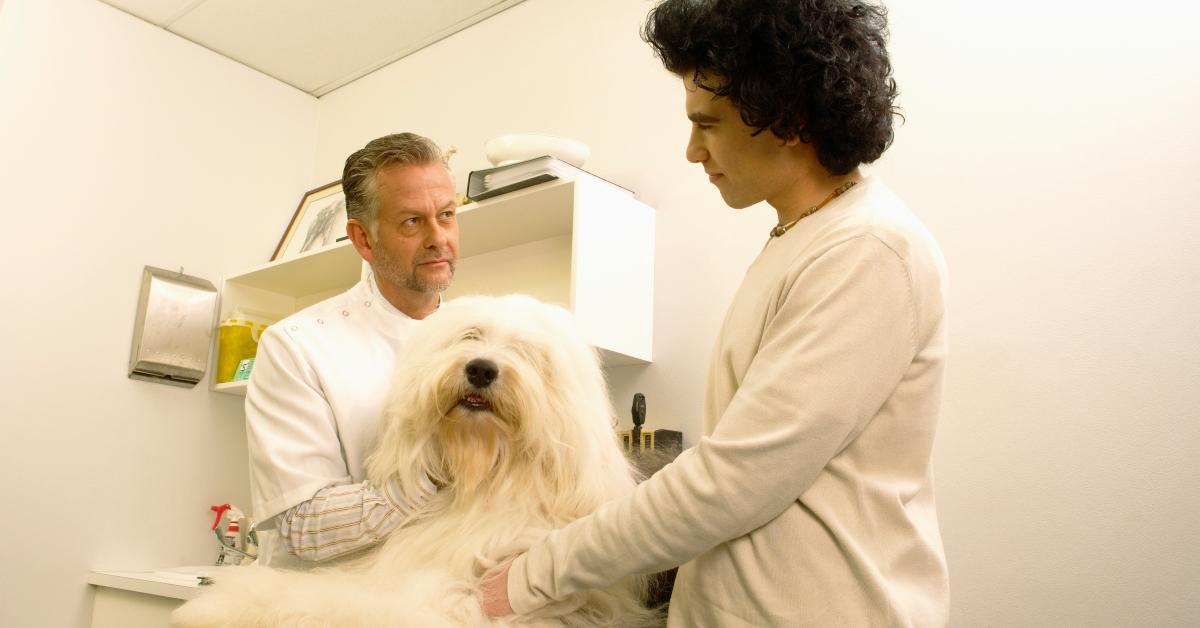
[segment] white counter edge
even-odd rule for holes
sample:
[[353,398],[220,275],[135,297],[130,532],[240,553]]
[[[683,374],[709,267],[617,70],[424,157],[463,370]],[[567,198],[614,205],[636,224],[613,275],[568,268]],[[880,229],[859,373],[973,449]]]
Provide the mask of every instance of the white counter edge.
[[87,583],[94,585],[183,600],[189,600],[199,595],[201,591],[200,584],[181,584],[173,579],[169,580],[159,576],[154,572],[117,572],[93,571],[88,574]]

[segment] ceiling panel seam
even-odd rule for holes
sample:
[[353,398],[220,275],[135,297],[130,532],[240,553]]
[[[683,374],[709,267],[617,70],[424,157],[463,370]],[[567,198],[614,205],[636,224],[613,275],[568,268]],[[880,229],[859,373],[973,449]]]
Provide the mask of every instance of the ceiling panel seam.
[[187,15],[204,3],[207,0],[195,0],[185,7],[175,15],[164,22],[163,26],[169,30],[173,24]]

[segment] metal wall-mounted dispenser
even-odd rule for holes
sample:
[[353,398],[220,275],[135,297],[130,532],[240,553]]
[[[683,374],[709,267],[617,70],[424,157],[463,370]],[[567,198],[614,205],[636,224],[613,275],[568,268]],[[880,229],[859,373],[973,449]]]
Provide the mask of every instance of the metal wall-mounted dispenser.
[[217,290],[209,281],[177,272],[146,266],[143,273],[140,298],[134,328],[129,368],[129,378],[191,388],[204,377],[208,361],[217,311]]

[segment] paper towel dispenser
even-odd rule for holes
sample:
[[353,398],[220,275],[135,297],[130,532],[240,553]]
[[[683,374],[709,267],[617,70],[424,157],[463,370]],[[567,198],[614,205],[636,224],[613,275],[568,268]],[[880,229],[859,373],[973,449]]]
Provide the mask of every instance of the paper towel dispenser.
[[217,311],[217,290],[210,282],[175,271],[146,266],[143,273],[139,303],[134,328],[129,368],[129,378],[187,387],[192,387],[203,378],[207,366]]

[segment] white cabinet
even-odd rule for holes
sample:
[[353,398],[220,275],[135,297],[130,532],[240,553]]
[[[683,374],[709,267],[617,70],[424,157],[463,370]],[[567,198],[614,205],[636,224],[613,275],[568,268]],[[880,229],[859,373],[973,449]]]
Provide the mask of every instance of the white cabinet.
[[[582,173],[572,180],[555,180],[459,208],[460,257],[455,276],[446,298],[472,294],[496,295],[519,292],[570,308],[590,342],[600,351],[606,366],[647,363],[652,359],[654,231],[654,209],[634,199],[631,193],[599,178]],[[219,317],[226,319],[236,306],[286,315],[346,290],[360,280],[367,268],[349,241],[280,262],[271,262],[224,279]],[[213,385],[216,391],[244,394],[246,381]]]
[[[283,261],[267,263],[224,279],[220,297],[219,320],[226,320],[238,307],[285,316],[344,291],[355,284],[365,271],[365,264],[348,240],[324,249],[311,251]],[[219,333],[214,333],[213,366],[210,370],[213,391],[245,395],[247,380],[215,384],[216,365],[219,349]]]

